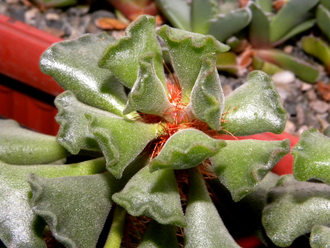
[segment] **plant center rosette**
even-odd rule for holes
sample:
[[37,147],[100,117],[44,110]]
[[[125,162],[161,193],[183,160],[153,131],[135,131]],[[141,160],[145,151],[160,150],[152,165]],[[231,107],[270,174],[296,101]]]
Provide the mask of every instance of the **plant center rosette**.
[[[31,202],[33,213],[43,218],[57,240],[71,247],[94,247],[111,208],[121,208],[132,216],[146,216],[151,220],[143,237],[139,241],[139,247],[147,247],[149,243],[162,244],[156,247],[178,247],[177,230],[184,233],[183,244],[187,247],[239,247],[226,229],[210,196],[205,178],[211,175],[212,180],[218,180],[229,190],[234,201],[238,201],[253,192],[266,175],[290,149],[289,140],[278,141],[242,140],[224,140],[226,136],[236,137],[266,132],[280,133],[285,129],[286,113],[280,102],[279,96],[271,79],[262,71],[254,71],[249,74],[247,82],[225,98],[216,67],[217,55],[230,49],[211,36],[198,34],[172,28],[165,25],[156,29],[155,19],[150,16],[141,16],[129,26],[125,36],[116,40],[106,34],[86,35],[78,39],[56,43],[46,50],[41,59],[41,67],[44,73],[51,75],[66,91],[56,98],[55,103],[59,111],[56,120],[61,125],[56,140],[73,155],[88,151],[104,156],[105,169],[103,173],[95,172],[90,175],[53,178],[47,178],[35,172],[28,179],[33,195]],[[109,240],[121,239],[123,234],[114,227],[110,229]],[[79,228],[63,229],[69,219],[61,216],[74,217]],[[96,213],[98,217],[85,219],[78,215],[77,209],[84,209],[84,216]],[[93,205],[104,202],[107,208],[98,214]],[[113,223],[122,222],[121,214],[114,214]],[[59,198],[52,198],[57,193]]]

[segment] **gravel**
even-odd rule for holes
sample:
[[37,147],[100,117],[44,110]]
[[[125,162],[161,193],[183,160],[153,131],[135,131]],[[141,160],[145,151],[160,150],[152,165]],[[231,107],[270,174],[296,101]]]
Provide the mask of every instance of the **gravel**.
[[[94,24],[96,19],[104,17],[111,18],[116,17],[110,8],[105,9],[99,8],[93,9],[93,6],[85,6],[71,7],[63,9],[50,8],[42,11],[34,6],[25,4],[21,1],[17,0],[0,0],[0,13],[9,16],[64,39],[71,39],[76,38],[86,33],[100,33],[105,31],[110,35],[118,37],[124,34],[124,30],[103,30]],[[311,127],[315,127],[322,132],[329,126],[330,120],[330,110],[329,101],[326,100],[319,94],[317,84],[312,85],[304,82],[296,78],[294,74],[288,71],[283,71],[272,76],[281,98],[284,107],[287,111],[288,115],[288,122],[285,131],[292,134],[299,135],[305,130]],[[227,95],[243,83],[247,75],[238,78],[226,75],[225,77],[220,71],[220,77],[225,95]],[[295,46],[286,46],[282,50],[304,58],[312,59],[300,49],[299,44]],[[329,77],[325,75],[322,81],[325,85],[329,84]]]

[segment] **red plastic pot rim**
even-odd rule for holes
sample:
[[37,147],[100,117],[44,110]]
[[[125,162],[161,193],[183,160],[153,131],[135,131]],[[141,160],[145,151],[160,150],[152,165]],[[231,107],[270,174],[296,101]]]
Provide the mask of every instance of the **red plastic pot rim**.
[[64,91],[55,81],[52,77],[44,74],[40,71],[39,62],[41,54],[51,45],[62,40],[62,39],[52,35],[14,19],[0,14],[0,73],[38,89],[55,96]]

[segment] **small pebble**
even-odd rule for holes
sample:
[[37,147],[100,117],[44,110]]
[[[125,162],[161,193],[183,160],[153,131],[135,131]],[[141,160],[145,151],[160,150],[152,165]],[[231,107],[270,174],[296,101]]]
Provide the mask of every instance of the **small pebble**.
[[289,84],[294,82],[295,80],[295,76],[292,72],[288,71],[280,71],[282,72],[275,73],[272,77],[273,81],[274,79],[275,84]]
[[306,83],[302,83],[301,88],[302,91],[304,92],[312,89],[313,86],[310,84]]
[[323,113],[327,112],[329,109],[329,104],[320,100],[315,100],[311,102],[310,101],[310,106],[315,112],[323,114],[321,113]]
[[296,129],[296,126],[292,121],[288,120],[285,127],[285,132],[290,133],[294,133]]
[[307,91],[307,97],[309,101],[313,101],[317,99],[317,95],[314,90],[313,88]]

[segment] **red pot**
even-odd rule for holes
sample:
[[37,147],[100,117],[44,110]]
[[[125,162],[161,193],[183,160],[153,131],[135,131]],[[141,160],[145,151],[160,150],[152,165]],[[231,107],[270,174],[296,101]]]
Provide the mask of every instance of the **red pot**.
[[[62,40],[59,38],[16,20],[0,14],[0,73],[8,77],[31,87],[24,87],[20,90],[12,87],[12,82],[0,82],[0,115],[4,117],[13,119],[25,126],[40,132],[53,135],[57,133],[59,126],[54,120],[57,111],[52,102],[53,97],[64,91],[51,77],[42,73],[39,67],[39,60],[42,53],[52,44]],[[51,100],[45,101],[41,101],[38,96],[41,90]]]

